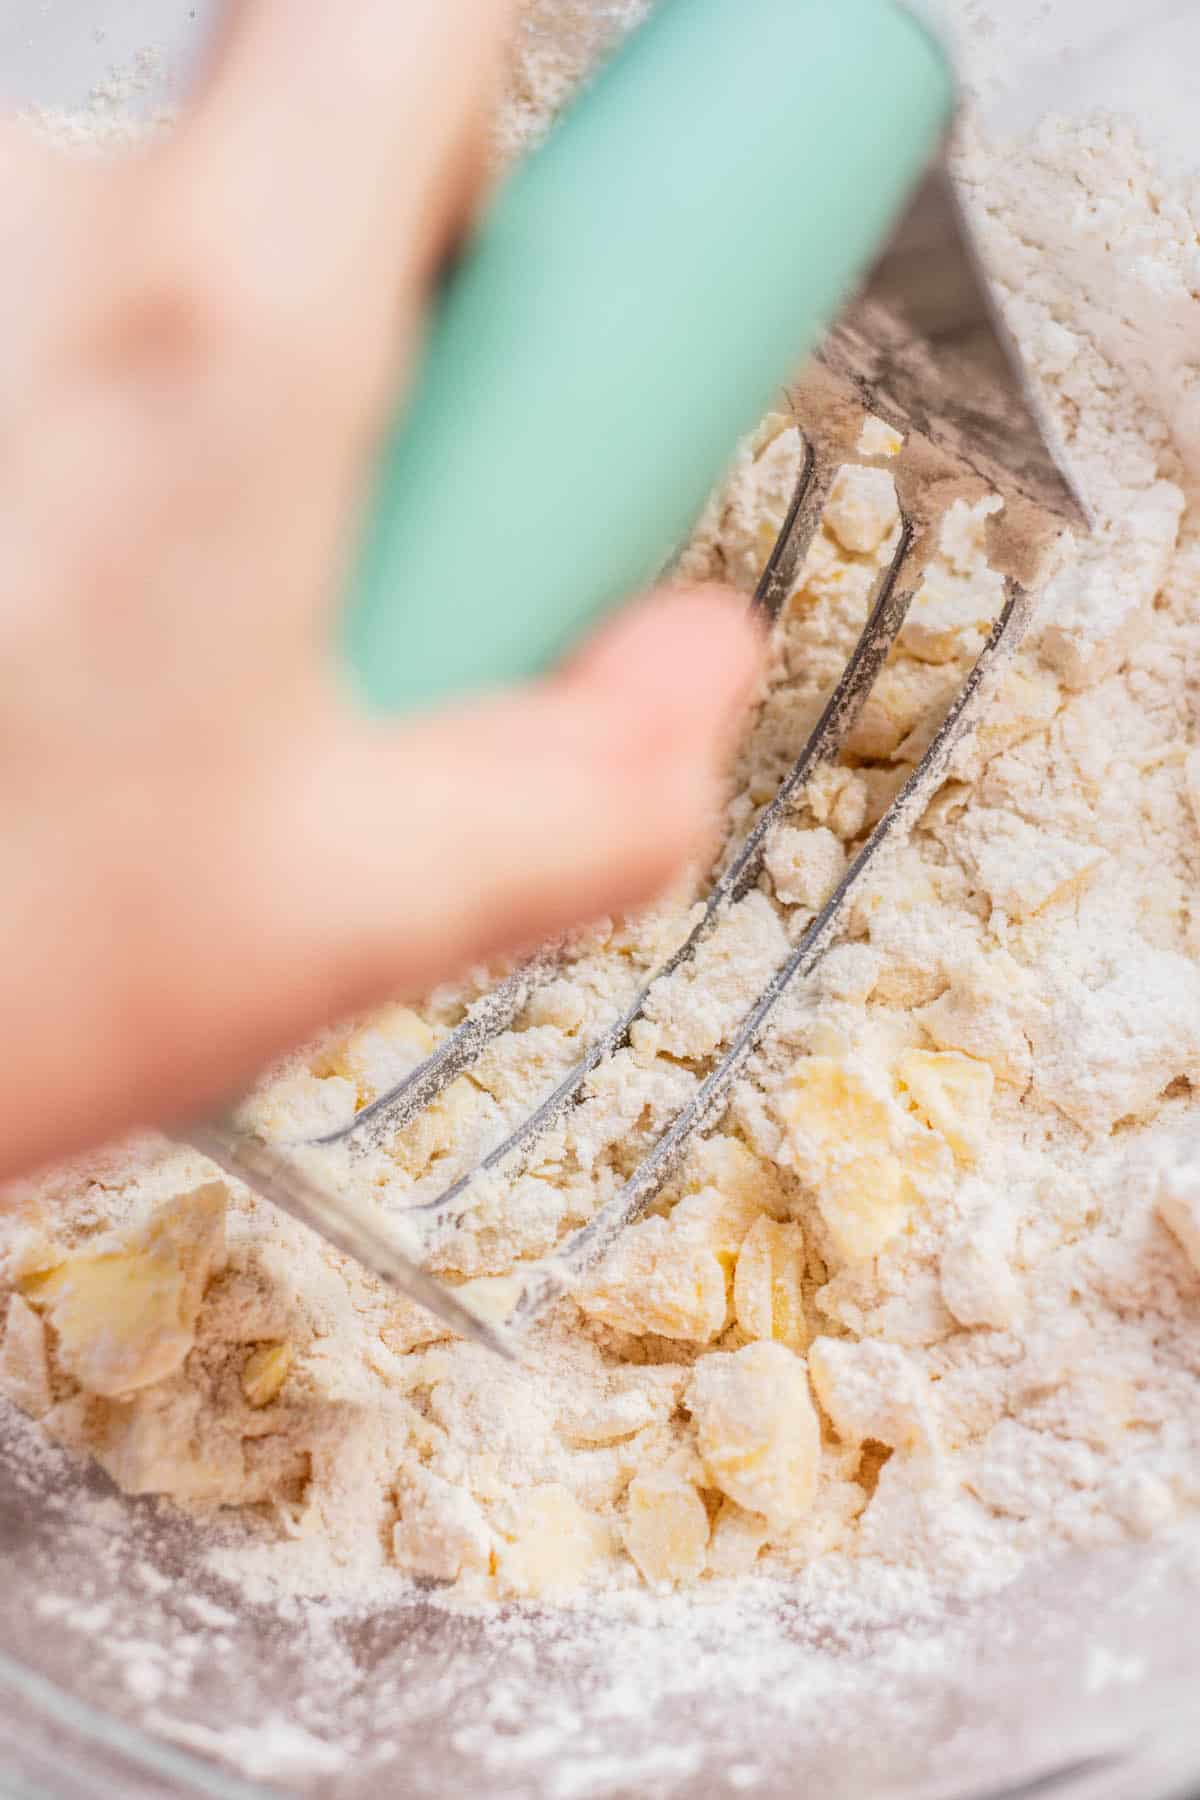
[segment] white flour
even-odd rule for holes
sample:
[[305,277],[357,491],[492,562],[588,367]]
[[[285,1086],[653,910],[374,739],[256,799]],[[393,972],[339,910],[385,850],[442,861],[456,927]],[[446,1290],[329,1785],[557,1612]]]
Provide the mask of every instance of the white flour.
[[[1200,1503],[1200,1185],[1187,1131],[1200,1072],[1200,956],[1191,671],[1200,665],[1200,536],[1186,510],[1200,456],[1200,239],[1188,207],[1159,186],[1124,126],[1048,127],[1018,156],[968,144],[960,171],[1011,317],[1098,518],[1095,536],[1043,595],[1036,633],[910,845],[864,887],[845,942],[791,1001],[713,1136],[698,1146],[656,1216],[631,1229],[597,1282],[532,1336],[525,1368],[500,1369],[241,1190],[229,1193],[222,1242],[202,1201],[177,1209],[212,1173],[196,1158],[149,1143],[41,1182],[6,1253],[11,1303],[0,1373],[8,1394],[66,1445],[90,1452],[128,1490],[169,1494],[199,1512],[215,1568],[248,1595],[398,1593],[408,1576],[453,1585],[452,1597],[618,1605],[622,1592],[738,1581],[767,1604],[792,1581],[811,1621],[835,1634],[890,1620],[936,1618],[941,1601],[998,1590],[1043,1554],[1156,1537],[1188,1522]],[[918,757],[995,614],[998,583],[984,563],[982,513],[961,507],[841,768],[823,777],[767,857],[768,876],[649,1008],[645,1022],[518,1181],[486,1188],[434,1261],[451,1280],[503,1279],[517,1258],[541,1254],[613,1192],[652,1133],[668,1122]],[[355,1175],[386,1207],[432,1196],[540,1098],[688,926],[690,888],[640,920],[599,922],[506,1036],[402,1140]],[[897,524],[885,460],[844,480],[778,634],[769,683],[730,796],[729,830],[740,838],[788,768],[853,643]],[[338,1035],[288,1067],[250,1106],[259,1129],[285,1139],[338,1121],[421,1059],[477,989],[472,982]],[[777,420],[747,450],[688,561],[750,586],[781,522],[797,472],[797,440]],[[571,63],[539,54],[523,71],[509,135],[528,133],[568,88]]]

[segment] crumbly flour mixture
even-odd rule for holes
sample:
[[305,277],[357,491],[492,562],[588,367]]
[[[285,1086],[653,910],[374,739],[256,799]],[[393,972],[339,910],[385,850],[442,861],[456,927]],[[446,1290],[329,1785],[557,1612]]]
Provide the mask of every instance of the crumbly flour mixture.
[[[122,1146],[27,1186],[4,1226],[2,1392],[63,1445],[95,1459],[125,1491],[166,1495],[194,1513],[224,1572],[297,1591],[366,1590],[407,1576],[468,1601],[580,1598],[826,1571],[828,1593],[904,1579],[906,1594],[1000,1588],[1036,1555],[1167,1532],[1200,1508],[1200,917],[1200,766],[1190,700],[1200,661],[1200,535],[1189,506],[1200,436],[1200,248],[1196,217],[1156,177],[1124,126],[1046,127],[1018,157],[968,143],[959,170],[1010,316],[1097,517],[1096,534],[1042,594],[1035,631],[913,837],[860,890],[842,940],[790,1001],[717,1126],[694,1146],[677,1180],[589,1282],[531,1335],[522,1367],[495,1363],[192,1155],[153,1138]],[[956,503],[898,646],[837,767],[822,773],[768,850],[765,875],[687,967],[657,988],[643,1021],[517,1178],[480,1185],[462,1222],[432,1246],[432,1266],[486,1305],[502,1305],[509,1272],[593,1215],[687,1098],[918,758],[986,635],[1002,585],[986,564],[987,504]],[[543,1096],[687,930],[706,877],[700,872],[652,911],[582,931],[513,1027],[398,1142],[339,1173],[391,1214],[433,1197]],[[852,647],[898,531],[890,432],[869,421],[777,631],[769,676],[732,780],[725,829],[732,847],[775,793]],[[395,1005],[293,1058],[245,1106],[247,1122],[280,1142],[337,1125],[425,1057],[486,983],[483,971],[415,1007]],[[748,443],[685,561],[750,589],[774,541],[799,472],[800,440],[781,415]],[[567,89],[569,65],[530,51],[503,132],[521,142]]]

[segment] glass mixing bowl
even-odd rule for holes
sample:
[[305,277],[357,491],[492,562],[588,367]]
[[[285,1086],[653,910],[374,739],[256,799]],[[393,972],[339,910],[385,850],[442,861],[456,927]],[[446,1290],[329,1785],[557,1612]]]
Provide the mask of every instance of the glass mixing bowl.
[[1002,1800],[1033,1794],[1084,1800],[1183,1800],[1200,1792],[1199,1650],[1194,1633],[1200,1595],[1196,1545],[1142,1546],[1056,1563],[1001,1594],[929,1619],[884,1617],[838,1636],[764,1582],[727,1599],[579,1611],[456,1616],[415,1601],[272,1601],[232,1588],[205,1565],[190,1525],[151,1501],[129,1501],[45,1442],[24,1419],[4,1419],[0,1460],[0,1790],[8,1796],[297,1796],[422,1800],[477,1793],[499,1800],[789,1800]]
[[[1034,1794],[1086,1800],[1180,1800],[1200,1793],[1200,1546],[1183,1538],[1057,1561],[1001,1593],[897,1626],[895,1605],[837,1634],[794,1597],[751,1584],[734,1598],[563,1612],[456,1616],[414,1600],[275,1602],[213,1573],[188,1522],[152,1501],[130,1501],[42,1440],[35,1427],[9,1412],[0,1421],[0,1790],[11,1796],[355,1796],[480,1794],[548,1800],[713,1800],[741,1795],[776,1800],[817,1793],[825,1800],[992,1800]],[[0,19],[0,101],[147,111],[183,80],[209,10],[178,0],[9,0]],[[1186,149],[1200,94],[1200,23],[1194,1],[1157,8],[1176,40],[1181,108],[1158,105],[1163,39],[1149,61],[1128,36],[1133,0],[994,0],[1013,56],[989,103],[1027,114],[1068,97],[1079,33],[1095,41],[1098,90],[1126,101],[1177,151]],[[967,25],[987,24],[986,7],[961,5]]]

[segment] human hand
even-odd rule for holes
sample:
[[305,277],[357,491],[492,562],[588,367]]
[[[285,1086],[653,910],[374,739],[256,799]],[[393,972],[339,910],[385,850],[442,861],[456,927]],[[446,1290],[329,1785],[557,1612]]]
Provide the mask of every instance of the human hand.
[[715,592],[671,592],[629,610],[556,677],[397,727],[365,720],[342,687],[328,646],[377,443],[408,365],[436,270],[468,220],[482,180],[485,109],[504,43],[506,0],[240,0],[195,103],[173,135],[116,161],[65,158],[14,123],[0,129],[0,235],[8,277],[0,289],[0,901],[9,1056],[0,1102],[0,1173],[12,1173],[140,1122],[203,1110],[316,1025],[394,992],[417,991],[472,961],[649,897],[696,846],[710,817],[721,750],[756,666],[755,632],[740,604]]

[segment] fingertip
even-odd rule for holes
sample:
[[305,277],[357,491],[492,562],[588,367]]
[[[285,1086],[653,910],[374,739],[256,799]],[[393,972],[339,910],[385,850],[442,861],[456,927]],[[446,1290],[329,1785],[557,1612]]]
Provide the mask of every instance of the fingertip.
[[727,659],[732,678],[752,676],[761,657],[763,634],[762,623],[743,595],[730,588],[708,585],[662,587],[614,616],[592,637],[569,666],[568,673],[596,680],[612,678],[622,681],[639,668],[662,671],[661,657],[670,656],[669,668],[682,656],[685,666],[713,659],[720,667]]
[[621,716],[620,757],[639,779],[659,776],[710,781],[754,691],[763,660],[764,633],[743,595],[721,587],[666,587],[646,598],[604,628],[573,666],[568,679],[602,714]]
[[[584,919],[650,901],[717,834],[724,757],[761,665],[762,635],[742,597],[717,588],[673,589],[656,593],[607,626],[559,677],[389,732],[351,733],[350,767],[335,778],[341,802],[319,808],[341,848],[324,861],[355,871],[356,925],[340,916],[360,968],[391,966],[403,985],[423,984],[496,950],[537,941]],[[398,806],[405,830],[391,834],[364,827]],[[406,919],[403,943],[397,943],[397,918]]]
[[705,688],[715,704],[719,728],[739,717],[753,690],[763,666],[766,641],[765,621],[736,590],[711,585],[702,587],[665,590],[661,596],[682,654],[680,676]]
[[632,706],[652,705],[656,714],[707,722],[719,732],[742,709],[763,662],[764,628],[742,593],[720,587],[664,587],[616,617],[598,633],[568,670],[566,678],[593,690],[620,688]]
[[763,661],[764,633],[742,595],[720,587],[662,588],[613,621],[595,638],[573,668],[574,699],[586,707],[595,725],[588,739],[590,774],[587,783],[596,799],[597,815],[608,819],[615,865],[620,867],[626,905],[652,898],[715,835],[723,787],[722,778],[730,744],[755,689]]

